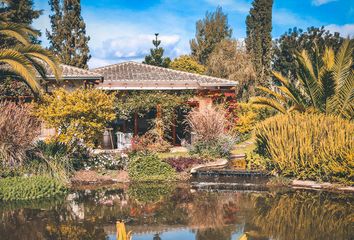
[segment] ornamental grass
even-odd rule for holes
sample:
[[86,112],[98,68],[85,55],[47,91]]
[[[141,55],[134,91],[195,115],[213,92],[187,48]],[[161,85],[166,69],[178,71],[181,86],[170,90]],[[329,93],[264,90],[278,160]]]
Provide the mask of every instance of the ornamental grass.
[[0,119],[0,167],[7,168],[16,168],[23,164],[27,156],[26,153],[33,147],[33,143],[35,139],[40,133],[40,123],[37,118],[31,116],[31,108],[29,105],[12,103],[13,102],[4,102],[0,104],[0,112],[1,110]]
[[328,116],[321,114],[295,113],[297,114],[279,115],[266,120],[258,125],[255,130],[257,153],[266,159],[263,163],[267,169],[277,174],[301,179],[344,182],[354,184],[354,126],[353,122],[333,116]]

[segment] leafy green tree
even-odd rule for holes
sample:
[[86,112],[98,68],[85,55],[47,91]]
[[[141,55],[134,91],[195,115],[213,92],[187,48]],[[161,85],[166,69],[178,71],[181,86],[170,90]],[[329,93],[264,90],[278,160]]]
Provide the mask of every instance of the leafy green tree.
[[183,71],[187,72],[200,74],[204,74],[206,69],[205,68],[204,66],[200,64],[196,61],[190,56],[186,55],[183,55],[175,59],[171,62],[170,67],[171,69]]
[[[8,20],[13,23],[23,24],[30,25],[32,24],[33,20],[38,19],[41,14],[42,14],[42,10],[34,10],[32,5],[34,5],[32,0],[7,0],[5,4],[1,4],[0,0],[0,14],[4,14]],[[0,38],[0,46],[13,46],[15,42],[13,39]],[[40,31],[36,30],[35,29],[36,35],[31,35],[31,42],[35,44],[39,44],[38,36],[40,36]]]
[[[298,78],[298,84],[296,85],[280,73],[275,71],[273,73],[276,78],[282,85],[277,87],[278,91],[262,87],[259,88],[270,95],[270,97],[256,97],[250,100],[254,104],[269,106],[282,113],[297,111],[303,112],[308,111],[322,112],[328,114],[340,115],[345,118],[353,119],[354,115],[354,73],[353,68],[354,66],[352,56],[354,49],[353,43],[348,40],[344,41],[336,55],[333,49],[327,47],[322,55],[316,47],[313,53],[308,53],[305,49],[295,55],[295,59],[297,68],[296,74]],[[313,56],[312,60],[309,56]]]
[[237,81],[239,82],[239,84],[236,91],[238,99],[247,100],[249,97],[254,95],[255,73],[250,57],[245,48],[239,43],[235,40],[229,39],[225,39],[217,44],[214,50],[210,55],[207,64],[207,71],[208,75],[227,79]]
[[51,7],[52,15],[50,15],[51,27],[51,31],[45,31],[50,42],[50,48],[58,57],[62,63],[81,68],[88,68],[87,62],[91,57],[89,50],[88,44],[90,37],[86,36],[86,26],[81,14],[81,7],[80,0],[48,0]]
[[155,48],[150,49],[150,55],[145,56],[145,61],[144,59],[143,63],[156,66],[168,68],[171,61],[169,57],[163,58],[164,50],[162,47],[159,47],[162,41],[158,40],[158,33],[155,34],[156,38],[152,42],[155,47]]
[[196,33],[194,39],[190,40],[190,44],[191,52],[192,56],[196,58],[201,65],[206,65],[209,56],[214,49],[217,43],[218,43],[224,39],[230,38],[232,34],[232,29],[229,25],[227,15],[223,12],[221,7],[217,7],[215,12],[207,12],[204,19],[200,20],[196,22]]
[[329,47],[333,49],[336,54],[341,45],[344,40],[338,32],[332,34],[323,27],[319,28],[315,27],[309,27],[306,32],[301,29],[294,28],[289,30],[274,41],[273,50],[273,69],[281,73],[285,76],[287,76],[292,80],[296,79],[296,68],[297,68],[294,54],[303,50],[305,50],[311,53],[313,48],[317,46],[319,53],[323,54],[326,48]]
[[271,60],[272,40],[271,32],[272,30],[272,10],[273,0],[254,0],[251,7],[249,14],[246,19],[247,34],[246,43],[247,51],[251,56],[253,64],[255,68],[257,78],[256,79],[256,84],[265,87],[269,85],[270,79]]

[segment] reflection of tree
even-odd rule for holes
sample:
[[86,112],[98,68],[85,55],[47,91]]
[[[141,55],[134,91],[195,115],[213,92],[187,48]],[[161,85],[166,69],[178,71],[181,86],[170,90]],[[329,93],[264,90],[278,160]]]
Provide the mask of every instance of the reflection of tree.
[[137,183],[139,184],[134,184],[129,187],[128,191],[128,195],[138,201],[142,203],[146,203],[157,202],[162,200],[170,196],[174,190],[174,186],[170,184],[162,184],[142,183]]
[[278,193],[257,196],[253,195],[250,199],[254,204],[256,210],[250,225],[254,225],[259,228],[262,233],[274,239],[300,240],[305,239],[353,239],[353,232],[354,222],[353,224],[354,215],[353,196],[346,196],[342,198],[334,194],[328,193],[318,193],[298,191],[284,194]]
[[196,240],[231,240],[231,236],[234,231],[235,231],[235,227],[233,226],[226,226],[228,227],[218,228],[214,228],[198,229],[196,235]]
[[156,233],[153,238],[153,240],[161,240],[161,239],[158,233]]
[[207,193],[199,193],[193,200],[189,206],[189,225],[194,226],[198,228],[219,228],[229,224],[237,222],[237,211],[239,210],[237,202],[233,196],[223,194]]

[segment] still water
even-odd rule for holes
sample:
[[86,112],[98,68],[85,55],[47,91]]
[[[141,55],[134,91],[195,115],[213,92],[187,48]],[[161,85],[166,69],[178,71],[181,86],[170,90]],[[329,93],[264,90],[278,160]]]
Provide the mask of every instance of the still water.
[[291,240],[307,240],[311,239],[326,240],[347,240],[354,239],[354,196],[349,194],[343,195],[336,193],[297,190],[247,191],[204,191],[191,189],[188,185],[182,186],[143,184],[128,186],[124,185],[107,188],[93,189],[80,189],[73,191],[64,198],[33,202],[11,203],[0,203],[0,240],[68,239],[73,240],[90,239],[94,240],[103,239],[115,240],[116,233],[115,224],[116,220],[121,219],[126,221],[127,229],[133,232],[133,240],[234,240],[243,239],[264,240],[268,239]]

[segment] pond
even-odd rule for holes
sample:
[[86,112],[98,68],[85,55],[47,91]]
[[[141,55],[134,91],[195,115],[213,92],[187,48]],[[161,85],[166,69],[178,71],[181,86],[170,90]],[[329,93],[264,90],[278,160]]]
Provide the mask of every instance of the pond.
[[75,189],[64,198],[55,199],[32,202],[10,203],[1,203],[0,210],[0,239],[5,240],[68,239],[72,240],[91,239],[115,239],[116,234],[115,223],[119,218],[127,222],[127,229],[133,231],[133,240],[170,240],[174,239],[189,240],[195,239],[202,240],[223,240],[252,239],[256,240],[277,239],[287,240],[332,239],[354,239],[354,196],[327,192],[284,189],[262,191],[250,190],[217,191],[214,187],[213,191],[192,189],[189,185],[153,184],[135,184],[130,186],[124,185],[94,189]]

